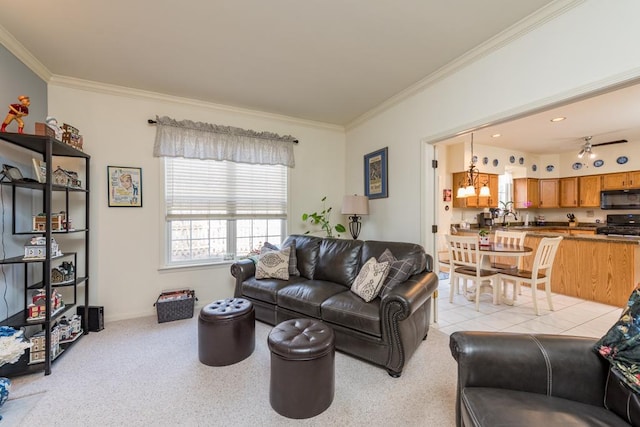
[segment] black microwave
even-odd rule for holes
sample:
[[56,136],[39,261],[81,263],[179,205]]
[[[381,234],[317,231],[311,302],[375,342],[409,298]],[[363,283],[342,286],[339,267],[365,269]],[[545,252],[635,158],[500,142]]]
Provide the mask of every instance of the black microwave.
[[613,190],[601,191],[600,200],[600,209],[621,210],[640,209],[640,189],[630,189],[628,190]]

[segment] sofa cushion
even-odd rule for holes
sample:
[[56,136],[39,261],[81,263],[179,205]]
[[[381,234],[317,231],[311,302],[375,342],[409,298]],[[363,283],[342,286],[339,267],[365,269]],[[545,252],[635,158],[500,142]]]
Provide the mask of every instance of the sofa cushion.
[[362,241],[353,240],[325,238],[320,244],[318,261],[314,273],[314,279],[328,281],[340,284],[346,287],[350,287],[356,277],[360,267],[360,253],[362,245]]
[[545,426],[607,426],[611,427],[628,426],[625,421],[612,412],[600,406],[596,406],[556,397],[541,394],[505,389],[477,387],[465,387],[460,394],[462,416],[465,427],[478,426],[485,426],[489,427],[500,426],[534,427]]
[[622,380],[609,369],[609,374],[608,374],[604,404],[606,408],[612,411],[635,427],[640,427],[640,399],[638,395],[629,388],[623,380]]
[[614,373],[626,382],[629,387],[637,393],[640,393],[640,288],[633,291],[619,319],[599,341],[595,345],[595,350],[610,363]]
[[386,278],[389,271],[389,262],[382,262],[378,263],[375,258],[372,257],[364,264],[353,283],[350,289],[354,293],[360,297],[366,302],[369,302],[378,296],[383,283]]
[[[301,274],[300,273],[297,267],[296,240],[291,240],[282,245],[282,249],[286,248],[290,248],[289,269],[289,275],[297,276]],[[261,249],[261,254],[270,251],[277,251],[281,249],[281,248],[266,241]]]
[[242,296],[272,304],[276,304],[277,298],[277,292],[284,287],[309,280],[300,276],[290,276],[290,280],[286,281],[277,279],[257,279],[254,277],[249,278],[242,283]]
[[371,335],[381,338],[380,311],[380,299],[375,299],[368,303],[350,291],[344,291],[330,297],[321,304],[321,308],[322,320]]
[[410,276],[414,268],[414,259],[403,259],[399,260],[393,255],[391,251],[387,248],[378,259],[379,262],[389,262],[389,271],[383,283],[380,293],[381,298],[383,298],[396,286],[406,281]]
[[277,306],[319,319],[321,318],[321,305],[325,300],[333,295],[345,291],[344,287],[335,283],[321,280],[308,280],[284,287],[277,292]]
[[283,247],[293,240],[296,242],[297,267],[300,273],[300,275],[308,279],[313,279],[316,265],[318,258],[319,249],[322,239],[316,236],[304,235],[290,235],[283,244]]
[[417,244],[400,242],[366,241],[363,244],[361,254],[361,262],[364,262],[373,256],[377,259],[381,256],[386,249],[389,249],[397,259],[406,259],[413,261],[413,267],[410,275],[418,274],[424,271],[432,271],[433,267],[431,257],[427,257],[423,247]]
[[270,250],[260,255],[256,267],[255,275],[256,279],[260,279],[273,278],[285,280],[289,280],[289,261],[291,248],[289,247],[279,251]]

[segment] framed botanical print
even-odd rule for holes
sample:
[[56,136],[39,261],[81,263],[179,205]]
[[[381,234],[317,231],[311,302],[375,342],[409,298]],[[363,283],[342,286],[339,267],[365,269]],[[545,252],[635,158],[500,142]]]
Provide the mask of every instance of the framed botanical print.
[[365,195],[369,197],[369,199],[386,198],[388,197],[388,162],[387,158],[388,152],[388,147],[375,151],[364,156],[364,169]]
[[108,178],[108,207],[142,207],[142,179],[141,168],[135,167],[107,166]]

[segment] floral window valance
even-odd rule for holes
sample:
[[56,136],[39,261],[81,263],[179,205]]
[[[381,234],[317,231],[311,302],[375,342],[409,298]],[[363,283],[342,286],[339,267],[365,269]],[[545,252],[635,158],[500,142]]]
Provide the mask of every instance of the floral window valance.
[[186,120],[178,121],[165,116],[156,118],[157,129],[154,150],[154,157],[178,157],[198,159],[225,160],[239,163],[279,165],[294,167],[295,163],[293,149],[293,145],[298,141],[290,135],[282,136],[269,132],[259,132],[233,127]]

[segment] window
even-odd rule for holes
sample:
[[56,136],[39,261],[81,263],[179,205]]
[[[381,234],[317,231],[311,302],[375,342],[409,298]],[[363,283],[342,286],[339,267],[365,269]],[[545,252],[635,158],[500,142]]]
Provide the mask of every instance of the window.
[[166,157],[165,162],[165,214],[167,239],[166,264],[170,266],[219,262],[247,255],[251,250],[259,249],[265,241],[280,242],[286,234],[287,194],[287,167],[280,165],[260,165],[211,160],[186,159],[178,157]]

